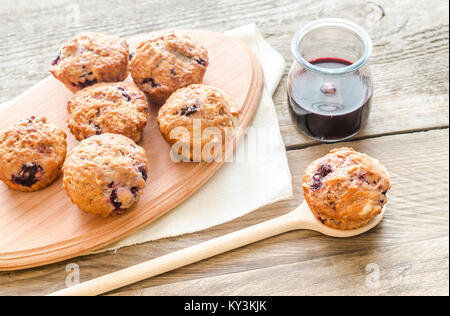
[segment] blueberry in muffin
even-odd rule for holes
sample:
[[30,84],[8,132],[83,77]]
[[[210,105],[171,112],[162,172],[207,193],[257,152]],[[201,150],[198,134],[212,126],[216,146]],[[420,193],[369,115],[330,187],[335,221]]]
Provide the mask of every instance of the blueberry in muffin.
[[92,85],[96,83],[121,81],[125,80],[128,75],[129,55],[129,48],[126,41],[115,36],[91,32],[86,32],[80,34],[69,40],[62,45],[56,58],[52,61],[50,71],[54,77],[61,81],[70,91],[75,92]]
[[100,83],[86,88],[74,94],[67,104],[68,118],[68,127],[77,140],[82,140],[95,135],[106,133],[121,134],[130,138],[137,143],[140,140],[148,119],[148,104],[145,95],[134,83],[120,82],[112,83]]
[[130,71],[134,81],[148,96],[150,101],[158,105],[162,105],[171,94],[177,90],[192,84],[202,83],[204,75],[209,64],[208,53],[204,47],[193,41],[187,36],[179,32],[167,31],[152,34],[149,38],[143,41],[137,46],[136,51],[131,54]]
[[139,199],[146,185],[148,174],[148,164],[146,154],[143,148],[137,145],[128,137],[118,134],[105,133],[100,135],[96,135],[81,141],[78,145],[71,150],[68,155],[63,167],[63,186],[73,203],[83,211],[104,217],[120,214],[135,204]]
[[46,118],[32,116],[18,122],[6,131],[0,135],[0,180],[13,189],[26,192],[35,191],[46,187],[58,178],[66,155],[66,134],[58,127],[48,122]]
[[377,160],[365,154],[357,152],[350,148],[340,148],[333,150],[327,155],[313,162],[307,167],[303,179],[303,192],[305,199],[316,218],[329,227],[345,230],[350,230],[360,228],[366,225],[375,217],[382,212],[383,207],[387,202],[387,193],[391,187],[389,175],[383,165]]
[[195,161],[209,161],[219,158],[217,155],[225,153],[227,143],[238,123],[238,118],[239,112],[230,98],[226,93],[217,88],[211,86],[200,84],[195,84],[178,90],[172,94],[165,104],[160,108],[157,120],[162,134],[175,152],[188,160]]

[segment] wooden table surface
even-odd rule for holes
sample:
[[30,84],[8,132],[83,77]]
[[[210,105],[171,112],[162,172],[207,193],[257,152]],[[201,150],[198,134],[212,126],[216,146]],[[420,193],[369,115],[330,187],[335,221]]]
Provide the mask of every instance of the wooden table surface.
[[302,201],[300,183],[303,171],[309,162],[324,154],[332,147],[347,145],[380,159],[390,171],[393,183],[387,216],[380,226],[367,234],[351,239],[337,240],[309,231],[292,232],[245,247],[109,293],[113,295],[412,295],[449,295],[449,289],[449,30],[449,3],[445,0],[416,1],[296,0],[193,1],[189,0],[133,1],[106,0],[94,1],[37,1],[1,0],[0,5],[0,103],[8,101],[48,75],[48,63],[55,57],[59,44],[79,31],[92,30],[128,37],[139,33],[168,28],[198,28],[223,31],[255,21],[264,36],[291,63],[290,40],[294,32],[305,23],[321,17],[339,17],[349,19],[363,26],[372,36],[374,47],[371,64],[375,88],[374,105],[368,126],[352,141],[344,144],[318,145],[298,133],[289,116],[286,100],[286,75],[282,80],[274,98],[293,178],[295,198],[268,206],[232,222],[197,233],[124,248],[117,251],[82,257],[44,267],[14,272],[0,272],[0,295],[41,295],[65,287],[68,263],[77,263],[82,282],[289,212]]

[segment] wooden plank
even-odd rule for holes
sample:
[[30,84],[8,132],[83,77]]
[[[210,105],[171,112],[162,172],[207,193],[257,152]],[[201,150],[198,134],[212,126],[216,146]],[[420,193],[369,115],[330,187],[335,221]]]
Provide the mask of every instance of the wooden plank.
[[[212,293],[219,296],[240,295],[248,296],[259,295],[265,296],[278,295],[288,296],[293,295],[323,295],[327,296],[346,295],[366,296],[385,295],[448,295],[449,283],[448,267],[449,237],[444,237],[439,239],[413,243],[402,246],[356,252],[352,256],[342,255],[254,270],[193,280],[148,288],[120,292],[114,295],[125,296],[152,296],[179,295],[206,296]],[[405,251],[409,256],[405,257]]]
[[[77,4],[70,0],[56,1],[39,0],[30,5],[28,1],[4,0],[0,2],[0,19],[2,23],[2,39],[0,47],[0,103],[8,101],[48,75],[49,62],[56,56],[59,44],[78,31],[93,30],[111,33],[127,37],[147,31],[169,28],[203,28],[219,32],[251,22],[256,22],[266,38],[291,64],[290,42],[292,35],[301,25],[316,18],[334,16],[350,19],[366,28],[373,38],[374,50],[371,65],[375,87],[373,112],[368,126],[358,137],[375,136],[447,127],[449,119],[448,97],[449,89],[449,38],[448,13],[449,5],[446,0],[435,0],[425,1],[407,0],[400,2],[386,0],[364,1],[346,0],[340,1],[328,0],[306,1],[284,0],[250,0],[242,1],[226,0],[212,3],[208,0],[190,1],[186,0],[142,1],[132,3],[121,1],[102,0]],[[315,143],[298,133],[287,112],[285,78],[274,97],[285,143],[289,149],[301,148]],[[32,17],[18,23],[24,17]],[[107,10],[109,14],[98,14]]]
[[[355,139],[384,135],[425,130],[436,128],[448,127],[449,117],[449,62],[448,58],[449,48],[448,1],[404,1],[400,4],[394,1],[378,1],[331,1],[323,6],[319,16],[337,16],[347,18],[363,26],[371,35],[374,45],[374,49],[370,63],[375,88],[371,115],[368,124]],[[301,148],[318,143],[300,134],[290,118],[286,101],[286,85],[287,69],[283,81],[280,85],[274,98],[282,132],[286,146],[290,149]],[[305,10],[294,25],[288,14],[279,25],[286,29],[269,30],[265,35],[271,43],[281,51],[287,60],[291,61],[288,43],[293,31],[289,26],[295,27],[308,18],[310,11]],[[262,31],[268,30],[264,25]]]
[[[359,237],[342,240],[332,239],[313,232],[301,231],[284,234],[244,248],[123,288],[115,293],[134,291],[140,289],[212,277],[211,283],[217,282],[216,276],[248,273],[253,270],[272,269],[274,278],[283,266],[302,267],[299,271],[306,284],[320,284],[321,279],[309,270],[313,268],[316,262],[328,267],[331,261],[335,263],[334,269],[355,272],[355,280],[362,280],[366,264],[374,262],[384,268],[392,266],[400,273],[405,266],[411,267],[405,282],[393,287],[390,282],[381,284],[377,294],[420,294],[425,293],[448,294],[448,288],[442,280],[448,275],[449,197],[449,130],[444,130],[382,137],[349,143],[354,148],[379,158],[392,174],[393,188],[389,196],[388,214],[380,226],[371,232]],[[0,294],[46,294],[65,287],[66,270],[66,264],[75,263],[80,266],[82,282],[129,266],[280,215],[289,211],[301,202],[300,182],[304,169],[310,161],[326,153],[333,145],[323,145],[288,152],[295,190],[295,198],[266,207],[235,221],[205,231],[176,238],[172,238],[121,249],[117,251],[82,257],[37,269],[14,272],[0,273]],[[271,282],[265,292],[292,294],[292,289],[281,282]],[[356,293],[357,287],[353,288],[342,278],[341,294]],[[311,285],[311,294],[327,294],[330,290],[325,287],[315,287]],[[390,276],[388,280],[398,280],[394,270],[383,270]],[[351,262],[352,269],[346,270],[346,262]],[[358,270],[352,271],[362,262],[366,263]],[[425,270],[429,261],[433,269]],[[417,247],[424,251],[413,251]],[[373,257],[375,261],[368,262]]]
[[[446,0],[415,1],[407,0],[399,2],[384,0],[363,1],[349,0],[336,1],[330,0],[247,0],[243,1],[225,0],[219,2],[178,0],[128,2],[100,0],[80,4],[80,26],[70,23],[77,4],[69,0],[38,0],[33,2],[21,0],[2,0],[0,4],[0,20],[2,24],[2,40],[0,46],[0,102],[6,102],[48,75],[48,62],[53,59],[61,42],[79,30],[97,30],[127,37],[146,31],[167,28],[203,28],[222,31],[255,21],[268,40],[289,62],[293,61],[288,47],[293,32],[304,23],[320,17],[336,16],[350,19],[364,26],[372,36],[375,46],[371,66],[375,81],[375,103],[370,124],[362,136],[382,135],[444,127],[448,126],[448,10],[449,6]],[[342,256],[336,268],[345,267],[345,259],[369,249],[397,249],[407,262],[414,259],[414,246],[421,244],[422,253],[417,253],[416,271],[426,271],[418,264],[429,265],[434,269],[429,275],[425,272],[422,286],[418,275],[414,283],[406,282],[396,288],[384,283],[378,293],[385,294],[448,293],[448,283],[438,281],[448,279],[448,225],[448,131],[436,131],[429,133],[378,138],[355,144],[383,160],[389,168],[398,167],[395,188],[406,195],[391,197],[390,208],[391,212],[378,230],[355,239],[337,241],[309,232],[296,232],[277,237],[164,275],[123,289],[128,292],[137,289],[249,271]],[[81,280],[86,280],[285,213],[300,202],[299,183],[303,169],[310,160],[326,151],[324,145],[290,152],[289,156],[298,198],[263,208],[238,220],[199,233],[120,249],[117,254],[108,253],[78,258],[73,261],[81,266]],[[64,287],[66,261],[43,268],[0,274],[0,294],[44,294]],[[285,143],[291,149],[303,147],[312,143],[298,135],[287,113],[285,82],[282,82],[275,96],[277,110]],[[424,244],[430,240],[440,243],[443,250],[441,263],[435,260]],[[410,174],[425,166],[430,178],[411,179]],[[306,268],[300,272],[307,283],[317,280],[315,275],[311,276]],[[281,293],[285,287],[277,280],[267,285],[268,291],[276,287]],[[394,277],[412,265],[408,264],[399,265]],[[316,294],[327,293],[329,289],[316,287]],[[345,287],[340,294],[351,293],[351,287]],[[379,142],[387,139],[391,145],[384,147]],[[388,258],[392,253],[384,253],[380,258]],[[387,262],[385,266],[394,265],[398,262]],[[400,151],[392,149],[402,144]],[[361,280],[361,275],[356,275],[356,280]]]

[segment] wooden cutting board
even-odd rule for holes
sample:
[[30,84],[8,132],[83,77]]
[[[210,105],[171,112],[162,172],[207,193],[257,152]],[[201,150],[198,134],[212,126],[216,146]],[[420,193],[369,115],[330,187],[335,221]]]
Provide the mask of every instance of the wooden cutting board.
[[[173,163],[169,155],[169,147],[160,134],[156,121],[158,108],[151,106],[150,119],[140,143],[146,150],[149,161],[149,177],[145,191],[139,202],[123,215],[105,219],[81,212],[70,200],[63,189],[61,178],[46,189],[31,193],[14,192],[0,181],[0,270],[15,270],[39,266],[75,257],[103,247],[124,237],[155,220],[172,209],[200,188],[224,163]],[[239,132],[235,136],[237,144],[244,135],[243,130],[250,126],[260,101],[263,87],[263,72],[258,60],[241,42],[221,34],[205,31],[185,31],[194,39],[206,47],[209,51],[210,63],[203,82],[225,90],[241,109]],[[78,143],[66,127],[66,103],[72,94],[55,78],[49,77],[36,85],[14,100],[7,108],[0,112],[0,133],[20,119],[32,115],[46,116],[49,120],[65,130],[67,134],[69,150]],[[131,47],[136,46],[142,35],[129,41]]]

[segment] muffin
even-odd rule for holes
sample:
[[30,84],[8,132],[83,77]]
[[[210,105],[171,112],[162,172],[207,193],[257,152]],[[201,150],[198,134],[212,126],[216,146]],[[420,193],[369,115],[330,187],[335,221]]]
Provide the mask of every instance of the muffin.
[[306,170],[303,179],[303,192],[310,209],[318,220],[330,227],[343,230],[351,230],[363,227],[376,216],[381,213],[382,209],[387,202],[387,192],[391,187],[388,173],[381,163],[365,154],[357,152],[350,148],[341,148],[333,150],[327,155],[311,163]]
[[145,96],[135,84],[122,82],[115,83],[100,83],[84,89],[74,94],[67,104],[68,118],[68,127],[77,140],[82,140],[95,135],[106,133],[121,134],[130,138],[134,141],[138,142],[147,123],[148,117],[148,104]]
[[226,147],[238,122],[238,111],[231,100],[226,93],[214,87],[201,84],[195,84],[179,90],[172,94],[165,104],[160,109],[157,119],[161,133],[169,144],[171,145],[174,152],[184,157],[184,160],[199,161],[210,161],[218,158],[218,155],[225,152]]
[[128,45],[126,41],[114,36],[90,32],[86,32],[78,35],[63,44],[57,57],[53,60],[50,70],[54,77],[61,81],[72,93],[80,90],[95,83],[121,81],[125,80],[128,75],[129,51]]
[[137,202],[145,187],[148,173],[148,166],[146,154],[143,148],[137,145],[130,139],[122,135],[107,133],[93,136],[82,141],[69,153],[63,167],[63,186],[72,202],[83,211],[104,217],[120,214]]
[[151,34],[149,38],[138,45],[136,51],[131,54],[130,71],[134,81],[148,96],[150,101],[158,105],[162,105],[171,94],[177,90],[192,84],[202,83],[205,72],[208,65],[208,53],[206,49],[186,36],[177,32],[170,31]]
[[0,135],[0,179],[11,188],[16,190],[28,192],[35,191],[46,187],[58,178],[66,155],[66,135],[61,129],[50,123],[48,123],[46,118],[33,116],[18,122],[5,132]]

